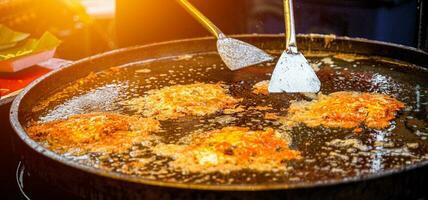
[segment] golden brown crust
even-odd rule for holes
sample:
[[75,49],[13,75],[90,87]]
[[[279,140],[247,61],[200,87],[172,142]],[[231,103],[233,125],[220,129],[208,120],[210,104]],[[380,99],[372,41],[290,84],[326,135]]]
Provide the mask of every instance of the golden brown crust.
[[394,119],[396,112],[404,108],[404,103],[386,95],[371,93],[349,92],[336,92],[329,95],[319,95],[317,99],[310,102],[305,101],[293,102],[288,110],[288,114],[287,121],[292,125],[298,123],[303,123],[310,127],[321,126],[336,128],[356,128],[362,125],[371,128],[375,128],[379,129],[386,128],[390,125],[390,120]]
[[224,109],[233,108],[241,101],[241,99],[237,99],[227,94],[227,91],[222,84],[218,83],[217,84],[195,83],[196,84],[181,85],[177,85],[161,88],[163,89],[151,90],[149,91],[147,96],[130,100],[125,103],[128,107],[148,117],[153,117],[160,120],[173,119],[190,115],[203,116],[217,112]]
[[270,128],[263,131],[251,131],[247,128],[235,127],[227,127],[220,129],[207,132],[195,134],[191,137],[188,145],[160,144],[153,150],[158,154],[166,156],[171,156],[175,159],[171,164],[174,168],[178,168],[185,171],[196,172],[209,172],[218,171],[224,173],[236,170],[249,169],[264,171],[269,171],[274,169],[281,170],[285,170],[285,166],[284,161],[294,159],[300,159],[300,151],[289,150],[289,139]]
[[81,154],[89,152],[121,152],[126,150],[131,147],[133,143],[142,141],[148,137],[149,132],[153,132],[159,130],[159,122],[155,119],[134,117],[111,113],[91,113],[85,114],[75,115],[66,119],[32,125],[26,129],[30,137],[37,141],[45,142],[53,150],[62,153],[67,152],[75,154]]

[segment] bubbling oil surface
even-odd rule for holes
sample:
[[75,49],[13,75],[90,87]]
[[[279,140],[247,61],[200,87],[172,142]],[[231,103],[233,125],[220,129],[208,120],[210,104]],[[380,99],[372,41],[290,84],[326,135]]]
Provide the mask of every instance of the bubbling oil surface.
[[[278,183],[285,184],[323,182],[379,173],[388,170],[398,169],[428,160],[428,121],[427,117],[428,91],[428,74],[425,70],[412,69],[399,63],[389,62],[376,58],[358,58],[358,60],[346,60],[331,56],[318,56],[308,57],[310,64],[315,68],[322,83],[321,93],[328,94],[338,91],[349,91],[372,92],[390,95],[405,103],[406,107],[392,123],[390,128],[384,130],[364,129],[362,133],[356,134],[351,130],[343,129],[296,127],[290,130],[277,121],[264,118],[265,113],[272,112],[285,116],[291,101],[298,100],[307,100],[306,96],[299,94],[272,94],[268,96],[256,95],[251,92],[252,86],[260,81],[269,80],[275,61],[231,72],[221,61],[217,54],[203,54],[142,63],[137,63],[100,72],[59,89],[45,99],[41,99],[40,104],[29,121],[46,122],[58,119],[63,119],[73,115],[94,112],[113,112],[131,115],[137,114],[123,106],[121,102],[145,95],[146,91],[178,84],[189,84],[197,82],[214,83],[222,82],[229,87],[230,94],[237,98],[243,98],[241,105],[245,107],[245,111],[226,115],[219,113],[203,117],[188,116],[175,120],[160,121],[162,130],[156,134],[158,139],[133,146],[128,153],[109,155],[90,154],[81,156],[62,155],[78,163],[114,172],[138,177],[144,179],[172,182],[202,184],[243,184],[248,185]],[[160,143],[179,143],[181,138],[196,131],[205,131],[222,128],[226,126],[234,126],[247,127],[253,130],[261,130],[268,127],[280,130],[286,129],[292,139],[291,148],[301,152],[303,159],[286,161],[287,170],[262,172],[249,170],[233,171],[227,174],[221,173],[189,173],[172,168],[169,164],[171,158],[154,155],[148,146]],[[268,110],[251,109],[257,106],[269,106]]]

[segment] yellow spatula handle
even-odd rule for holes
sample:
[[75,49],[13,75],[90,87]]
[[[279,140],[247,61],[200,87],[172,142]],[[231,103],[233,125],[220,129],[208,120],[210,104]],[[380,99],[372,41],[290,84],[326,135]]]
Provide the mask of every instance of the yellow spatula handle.
[[284,8],[285,27],[286,45],[286,49],[287,51],[291,51],[293,53],[298,53],[296,42],[295,30],[294,21],[293,5],[293,1],[291,0],[283,0]]
[[188,1],[186,0],[177,0],[180,4],[181,6],[185,8],[188,13],[189,13],[196,19],[208,30],[215,36],[218,38],[224,37],[224,35],[220,30],[219,28],[218,28],[205,16],[195,7]]

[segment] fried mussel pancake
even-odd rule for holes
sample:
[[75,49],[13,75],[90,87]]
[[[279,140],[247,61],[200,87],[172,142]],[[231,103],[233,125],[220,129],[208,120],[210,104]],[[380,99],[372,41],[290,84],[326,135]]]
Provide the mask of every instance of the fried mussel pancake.
[[233,171],[245,169],[251,169],[261,171],[284,170],[286,169],[285,161],[295,159],[301,159],[300,152],[289,148],[290,138],[286,134],[278,132],[271,128],[267,128],[266,130],[252,131],[248,128],[236,127],[225,127],[225,128],[199,133],[195,133],[183,139],[185,144],[181,145],[173,144],[159,144],[154,148],[154,152],[159,155],[172,157],[174,161],[170,162],[171,167],[185,171],[196,172],[212,172],[216,171],[226,173]]
[[333,128],[356,128],[362,126],[370,128],[379,129],[389,128],[390,124],[390,121],[396,117],[396,112],[404,108],[404,104],[396,99],[386,95],[374,93],[368,93],[343,91],[341,92],[337,92],[327,95],[319,94],[315,100],[309,101],[297,101],[292,103],[288,109],[288,115],[287,120],[290,126],[297,123],[303,123],[308,126],[311,127],[321,126]]
[[[405,107],[404,103],[384,94],[347,91],[339,91],[327,95],[321,94],[302,94],[314,100],[310,101],[293,101],[288,109],[288,116],[284,120],[288,126],[295,126],[302,123],[310,127],[322,126],[332,128],[355,128],[356,131],[360,131],[359,127],[365,127],[377,129],[389,128],[391,120],[395,119],[397,112]],[[252,87],[252,93],[259,95],[269,95],[268,89],[269,81],[265,80],[257,83]]]
[[123,103],[130,108],[147,117],[153,117],[160,120],[175,119],[189,115],[202,116],[213,114],[223,109],[230,108],[234,108],[241,100],[228,95],[224,85],[220,83],[215,84],[199,83],[193,83],[195,84],[181,85],[176,85],[148,91],[146,96],[132,99]]
[[150,132],[154,132],[160,129],[158,121],[150,118],[135,117],[112,113],[91,113],[72,116],[66,119],[56,120],[51,122],[34,124],[30,126],[26,129],[30,137],[37,141],[43,142],[47,147],[57,152],[63,153],[82,154],[90,152],[123,152],[130,148],[134,144],[146,140],[149,136]]

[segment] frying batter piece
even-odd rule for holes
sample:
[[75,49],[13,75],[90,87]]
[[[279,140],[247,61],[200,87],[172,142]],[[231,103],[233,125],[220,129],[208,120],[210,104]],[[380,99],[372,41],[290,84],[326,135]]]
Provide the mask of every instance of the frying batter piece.
[[309,102],[307,101],[303,101],[293,102],[288,110],[288,116],[286,121],[291,125],[295,125],[299,123],[303,123],[310,127],[322,126],[334,128],[356,128],[360,126],[364,126],[369,128],[382,129],[390,126],[390,121],[394,119],[397,111],[401,110],[405,105],[401,102],[393,98],[386,95],[373,93],[349,92],[342,91],[344,92],[336,92],[329,95],[324,95],[320,94],[317,99]]
[[149,133],[159,130],[160,126],[159,121],[149,118],[145,118],[135,117],[112,113],[91,113],[72,116],[66,119],[32,125],[27,128],[27,132],[32,139],[43,143],[49,148],[60,153],[70,153],[74,155],[82,154],[90,152],[122,152],[128,150],[133,144],[144,141],[149,137]]
[[175,160],[170,163],[171,167],[185,171],[202,173],[215,172],[227,173],[231,171],[246,169],[250,169],[262,171],[281,170],[286,170],[285,161],[293,159],[301,159],[300,152],[289,148],[290,139],[286,134],[282,134],[271,128],[261,131],[252,131],[247,128],[237,127],[226,127],[224,128],[203,133],[196,133],[191,135],[186,139],[189,141],[184,140],[185,145],[167,144],[162,144],[158,145],[154,148],[154,152],[159,155],[171,157]]
[[148,91],[146,96],[132,99],[124,103],[128,108],[136,111],[141,114],[148,117],[153,117],[160,120],[173,119],[190,115],[203,116],[215,113],[224,109],[233,108],[241,101],[241,99],[237,99],[226,93],[229,92],[228,91],[223,84],[219,83],[215,84],[199,83],[183,85],[176,85]]
[[265,81],[261,81],[255,84],[252,88],[252,92],[253,94],[262,95],[269,95],[268,87],[269,85],[269,80],[263,80]]

